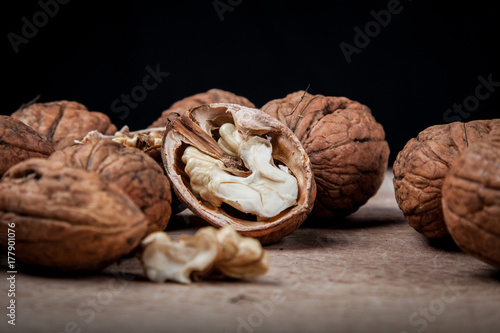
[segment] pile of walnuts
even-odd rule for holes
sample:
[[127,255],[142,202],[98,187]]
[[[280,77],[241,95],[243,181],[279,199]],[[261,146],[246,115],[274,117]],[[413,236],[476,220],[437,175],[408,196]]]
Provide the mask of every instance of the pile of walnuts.
[[[11,115],[0,118],[0,130],[2,145],[0,193],[0,224],[6,231],[7,225],[15,225],[16,235],[16,259],[26,264],[63,270],[94,270],[102,268],[134,250],[148,233],[165,229],[170,217],[171,191],[170,184],[161,167],[148,155],[137,149],[132,149],[109,140],[90,140],[81,144],[75,144],[75,140],[81,140],[92,130],[108,135],[114,134],[117,130],[106,114],[88,111],[86,107],[78,103],[65,101],[48,103],[37,103],[22,107]],[[5,247],[7,239],[1,238],[0,243]]]
[[[10,225],[16,226],[16,257],[23,264],[57,270],[99,270],[122,257],[136,254],[151,243],[145,237],[165,230],[179,202],[217,228],[230,227],[243,236],[254,238],[265,244],[276,242],[298,228],[310,213],[326,223],[354,212],[376,193],[383,180],[388,161],[389,149],[382,126],[375,119],[367,106],[343,97],[331,97],[299,91],[269,102],[259,109],[246,98],[218,89],[213,89],[177,101],[146,129],[132,132],[125,126],[120,132],[105,113],[90,111],[79,102],[59,101],[24,105],[9,116],[0,116],[1,157],[0,164],[0,225],[5,229]],[[246,268],[248,272],[266,272],[267,263],[260,262],[258,266]],[[0,243],[5,250],[7,242],[3,232]],[[237,243],[249,244],[246,239],[234,238]],[[250,259],[241,257],[240,264]]]
[[[177,101],[146,129],[132,132],[126,126],[119,131],[104,113],[90,111],[81,103],[65,101],[24,105],[9,116],[0,116],[0,226],[5,229],[11,225],[16,225],[16,258],[25,264],[57,270],[98,270],[123,257],[133,255],[141,256],[146,275],[156,281],[174,279],[186,283],[190,276],[218,269],[231,275],[249,277],[267,272],[268,256],[260,246],[278,241],[298,228],[311,215],[326,226],[356,211],[374,195],[382,184],[388,164],[389,150],[382,125],[377,122],[367,106],[344,97],[316,95],[301,90],[271,101],[258,109],[248,99],[223,90],[212,89]],[[429,237],[442,237],[450,235],[461,248],[488,263],[500,268],[500,119],[432,126],[423,131],[399,153],[393,166],[396,199],[410,226]],[[220,237],[212,228],[176,243],[163,234],[171,217],[179,212],[179,202],[222,232]],[[154,258],[167,258],[175,267],[159,267],[161,261]],[[0,235],[0,245],[6,249],[6,233]],[[228,238],[234,245],[229,246],[219,240]],[[186,261],[178,260],[172,253],[179,253]],[[188,267],[201,267],[197,273]]]

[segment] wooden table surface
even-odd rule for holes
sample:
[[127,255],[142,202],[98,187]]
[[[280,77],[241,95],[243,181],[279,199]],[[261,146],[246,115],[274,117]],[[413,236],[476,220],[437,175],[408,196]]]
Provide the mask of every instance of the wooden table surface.
[[[500,332],[500,272],[462,252],[450,241],[431,242],[408,226],[394,199],[392,173],[389,169],[383,185],[375,197],[352,216],[329,227],[322,227],[318,221],[306,220],[300,229],[276,244],[266,247],[270,253],[271,267],[268,273],[252,281],[203,280],[187,285],[172,283],[156,284],[145,280],[138,262],[134,257],[113,265],[101,273],[89,276],[43,276],[19,271],[16,275],[16,326],[8,324],[8,288],[6,258],[2,258],[3,277],[0,284],[1,332],[260,332]],[[203,222],[185,213],[170,222],[169,229],[172,236],[194,232]]]

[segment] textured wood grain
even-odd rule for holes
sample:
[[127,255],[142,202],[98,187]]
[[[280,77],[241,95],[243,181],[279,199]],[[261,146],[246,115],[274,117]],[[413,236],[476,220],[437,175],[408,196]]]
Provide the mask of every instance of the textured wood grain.
[[[500,272],[462,252],[449,241],[431,242],[407,225],[395,201],[391,180],[393,174],[389,171],[380,192],[355,214],[331,228],[318,227],[317,221],[305,221],[302,227],[279,243],[267,247],[271,256],[271,268],[267,275],[252,281],[204,280],[187,286],[172,283],[156,284],[146,281],[136,260],[132,258],[115,265],[98,275],[57,277],[23,273],[17,273],[17,326],[13,327],[7,324],[6,316],[2,313],[0,327],[2,332],[139,332],[409,332],[498,332],[500,328]],[[168,226],[173,236],[195,231],[203,222],[184,213]],[[0,304],[5,314],[7,283],[4,277],[0,283]],[[3,257],[2,271],[7,271]]]

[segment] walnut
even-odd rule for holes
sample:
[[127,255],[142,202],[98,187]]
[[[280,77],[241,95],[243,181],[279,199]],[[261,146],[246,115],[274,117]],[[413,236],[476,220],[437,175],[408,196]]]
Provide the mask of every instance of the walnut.
[[174,121],[167,129],[163,143],[163,155],[164,165],[178,198],[194,213],[216,227],[231,225],[243,235],[257,238],[264,244],[275,242],[297,229],[312,209],[316,192],[314,180],[309,159],[297,138],[289,129],[278,121],[259,110],[234,104],[216,103],[193,108]]
[[451,164],[469,145],[486,136],[495,128],[500,126],[500,119],[493,120],[477,120],[464,123],[460,122],[432,126],[419,133],[417,137],[410,140],[398,154],[393,165],[394,177],[393,181],[397,203],[404,214],[409,225],[419,232],[431,238],[443,237],[449,235],[443,217],[441,201],[441,193],[443,182]]
[[500,127],[495,134],[489,135],[473,144],[462,152],[460,156],[456,158],[445,178],[442,190],[442,201],[445,223],[452,237],[458,246],[466,252],[491,265],[500,268]]
[[167,110],[163,111],[161,117],[159,118],[149,126],[150,128],[161,127],[165,127],[168,123],[168,118],[170,114],[176,114],[180,115],[184,113],[189,109],[203,104],[218,103],[231,103],[254,108],[256,106],[246,98],[241,96],[235,95],[234,93],[218,89],[210,89],[210,90],[187,97],[172,104]]
[[143,251],[141,255],[141,260],[146,276],[151,280],[157,282],[163,282],[168,280],[186,284],[191,283],[193,277],[198,278],[206,276],[213,272],[221,273],[225,276],[238,279],[252,278],[267,273],[269,266],[269,255],[257,240],[239,235],[232,226],[226,226],[218,230],[212,227],[206,227],[199,229],[193,236],[183,235],[175,242],[164,232],[158,232],[148,235],[142,242]]
[[[116,185],[106,181],[96,174],[72,167],[67,167],[61,162],[37,158],[31,158],[15,165],[6,172],[0,182],[0,225],[3,231],[15,224],[16,238],[15,259],[26,264],[57,270],[98,270],[134,250],[146,233],[148,220],[131,199]],[[7,248],[6,232],[0,235],[0,243],[3,248]]]
[[331,97],[320,95],[312,95],[303,91],[299,91],[288,95],[282,99],[272,100],[262,107],[263,111],[276,118],[290,128],[300,140],[311,161],[317,186],[317,195],[313,213],[318,216],[340,217],[349,215],[355,211],[377,192],[384,178],[389,156],[389,149],[382,126],[376,122],[368,107],[344,97]]
[[111,134],[115,133],[117,129],[111,122],[108,116],[99,112],[91,112],[83,105],[76,102],[64,101],[58,101],[47,103],[35,103],[24,106],[12,114],[12,117],[20,120],[35,130],[45,139],[52,144],[55,150],[59,150],[69,146],[73,145],[75,140],[81,140],[89,131],[96,130],[104,134]]
[[53,147],[34,130],[20,121],[14,118],[8,116],[0,115],[0,177],[4,174],[7,169],[16,164],[31,157],[38,157],[40,158],[47,157],[54,152]]
[[172,200],[170,184],[162,168],[151,158],[139,149],[128,147],[107,139],[93,138],[82,144],[71,146],[52,154],[49,159],[63,162],[67,165],[84,169],[95,173],[124,190],[144,213],[148,219],[149,223],[148,233],[166,229],[171,213],[171,204]]

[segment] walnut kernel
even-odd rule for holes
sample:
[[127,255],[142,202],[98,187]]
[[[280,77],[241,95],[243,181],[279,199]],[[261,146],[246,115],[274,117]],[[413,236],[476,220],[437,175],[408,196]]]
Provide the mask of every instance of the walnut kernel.
[[164,232],[156,232],[149,235],[142,241],[142,249],[141,260],[146,276],[154,282],[174,281],[187,284],[191,283],[193,277],[200,278],[208,275],[212,272],[218,272],[228,277],[240,279],[251,278],[267,273],[269,266],[269,255],[257,240],[239,235],[232,226],[226,226],[218,230],[212,227],[205,227],[200,229],[193,235],[183,235],[175,242]]

